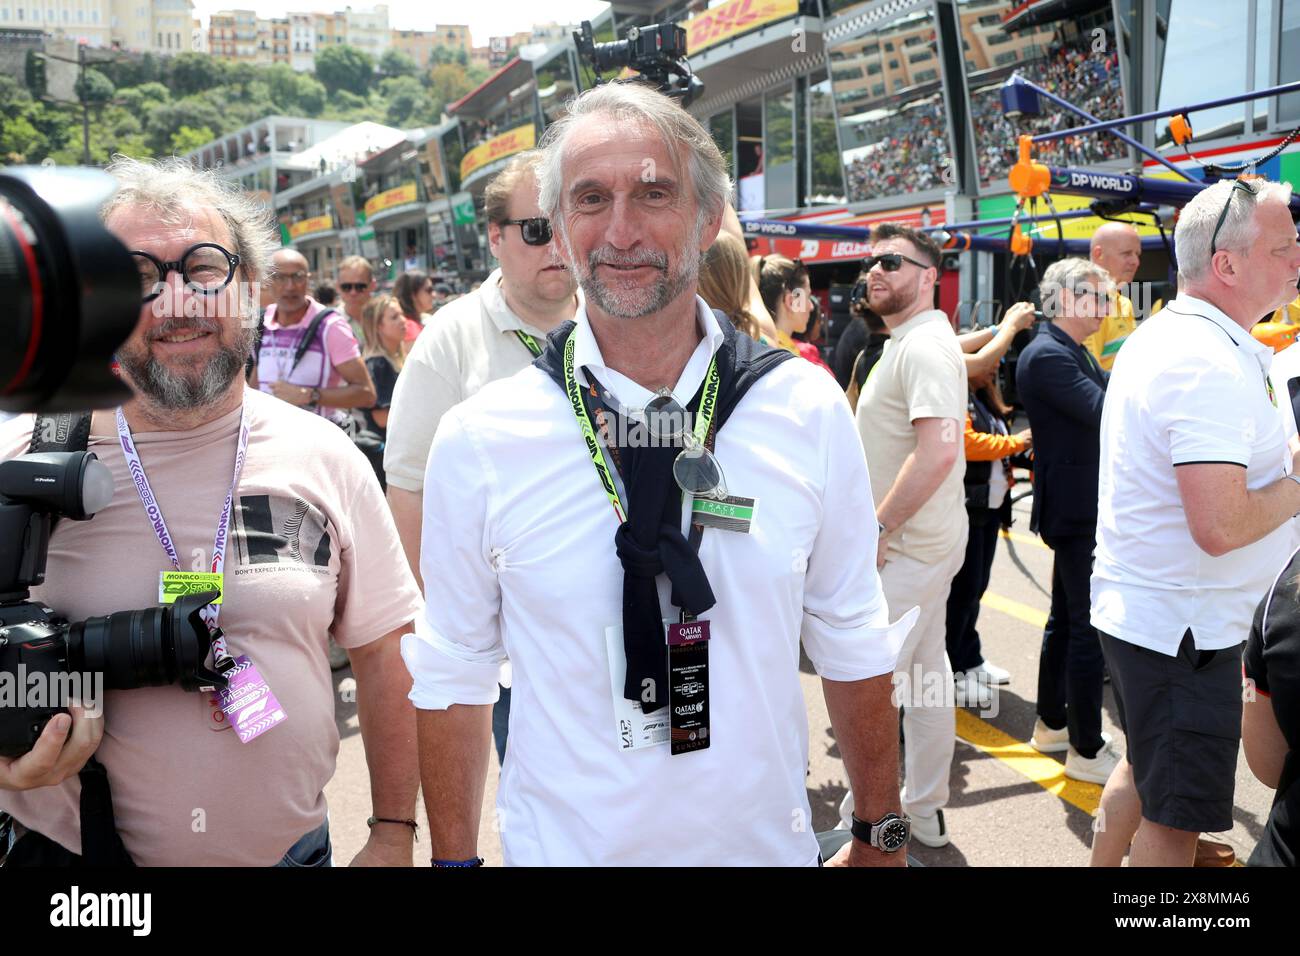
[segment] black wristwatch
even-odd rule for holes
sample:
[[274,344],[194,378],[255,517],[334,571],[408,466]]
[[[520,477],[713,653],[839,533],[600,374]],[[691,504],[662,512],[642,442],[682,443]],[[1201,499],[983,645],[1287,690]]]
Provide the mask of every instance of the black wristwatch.
[[890,812],[873,825],[852,816],[851,832],[854,837],[886,853],[894,853],[904,848],[910,839],[910,823],[904,818],[895,813]]

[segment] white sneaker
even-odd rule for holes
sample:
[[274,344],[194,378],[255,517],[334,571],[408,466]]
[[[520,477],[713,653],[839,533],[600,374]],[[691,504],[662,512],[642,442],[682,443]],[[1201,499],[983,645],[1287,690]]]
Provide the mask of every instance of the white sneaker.
[[1028,744],[1040,753],[1053,753],[1064,752],[1070,749],[1068,737],[1068,727],[1057,729],[1051,729],[1039,717],[1035,723],[1033,733]]
[[1103,746],[1092,759],[1084,758],[1071,746],[1065,763],[1065,777],[1079,781],[1104,785],[1122,758],[1109,740],[1105,740]]
[[954,675],[954,705],[958,707],[988,710],[992,707],[993,690],[988,679],[979,677],[977,670],[967,672],[960,672]]
[[993,684],[1000,685],[1009,683],[1011,679],[1011,674],[1008,670],[991,663],[986,660],[973,670],[974,673],[981,674],[986,682]]
[[935,810],[934,815],[924,816],[913,814],[908,814],[911,826],[911,838],[929,847],[936,848],[948,845],[950,841],[942,810]]

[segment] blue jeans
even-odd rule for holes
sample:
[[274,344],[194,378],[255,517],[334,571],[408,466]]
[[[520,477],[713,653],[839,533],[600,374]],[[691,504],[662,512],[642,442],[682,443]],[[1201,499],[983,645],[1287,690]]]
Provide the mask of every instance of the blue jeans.
[[501,685],[499,700],[493,707],[492,718],[492,730],[499,761],[503,766],[506,749],[510,708],[511,690]]
[[332,847],[329,835],[328,817],[321,826],[300,838],[286,853],[276,867],[332,867]]

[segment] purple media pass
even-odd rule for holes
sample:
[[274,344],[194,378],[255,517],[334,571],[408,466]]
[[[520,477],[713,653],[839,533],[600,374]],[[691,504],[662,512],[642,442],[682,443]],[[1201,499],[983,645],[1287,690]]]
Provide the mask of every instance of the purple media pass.
[[235,659],[235,666],[225,673],[230,685],[216,692],[217,701],[230,724],[236,731],[242,744],[250,742],[283,721],[287,716],[267,683],[249,657],[242,655]]
[[668,628],[667,643],[671,646],[685,645],[709,640],[709,622],[705,620],[697,620],[685,623],[669,624]]

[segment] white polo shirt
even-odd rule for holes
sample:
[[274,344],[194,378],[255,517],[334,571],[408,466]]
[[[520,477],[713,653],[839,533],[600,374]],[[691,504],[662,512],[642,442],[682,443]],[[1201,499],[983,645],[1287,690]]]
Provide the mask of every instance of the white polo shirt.
[[448,409],[476,393],[485,383],[510,376],[532,363],[534,356],[518,336],[519,331],[530,335],[544,348],[546,335],[523,321],[510,309],[500,289],[501,270],[494,270],[476,292],[465,295],[438,311],[417,339],[405,362],[394,391],[387,429],[384,462],[388,483],[414,493],[422,490],[428,453],[440,421]]
[[1108,386],[1101,427],[1097,545],[1091,585],[1091,622],[1100,631],[1142,647],[1174,656],[1188,627],[1198,649],[1221,649],[1245,641],[1256,606],[1292,549],[1292,521],[1256,542],[1219,557],[1209,556],[1193,542],[1177,485],[1175,466],[1203,462],[1227,462],[1246,467],[1246,488],[1256,490],[1279,480],[1290,468],[1280,409],[1287,396],[1268,389],[1272,352],[1210,303],[1182,294],[1134,331],[1117,357]]
[[[589,458],[575,414],[559,385],[535,366],[488,386],[446,414],[431,449],[425,486],[422,567],[427,609],[401,647],[415,684],[410,697],[421,710],[495,701],[497,664],[508,655],[514,668],[509,747],[497,794],[505,861],[514,865],[813,865],[818,854],[806,791],[808,728],[799,674],[800,643],[824,678],[850,682],[891,673],[912,617],[892,629],[875,564],[874,508],[863,453],[847,403],[834,380],[807,362],[785,361],[754,384],[716,435],[716,451],[731,493],[759,499],[751,533],[706,529],[699,554],[718,602],[709,613],[710,748],[672,757],[666,743],[628,751],[620,745],[605,629],[622,624],[623,570],[613,548],[618,521]],[[640,408],[651,393],[606,367],[582,308],[578,311],[575,355],[625,407]],[[711,310],[696,298],[701,339],[673,391],[679,402],[690,402],[723,335]],[[660,610],[675,619],[667,576],[659,576]]]

